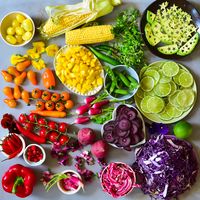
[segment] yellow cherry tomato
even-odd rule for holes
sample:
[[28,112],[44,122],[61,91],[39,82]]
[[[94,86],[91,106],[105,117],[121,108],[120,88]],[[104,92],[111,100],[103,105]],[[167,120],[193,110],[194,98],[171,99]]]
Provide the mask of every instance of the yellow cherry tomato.
[[15,35],[15,37],[17,41],[17,43],[21,44],[22,42],[23,44],[23,40],[21,35]]
[[6,41],[11,44],[13,44],[13,45],[17,43],[17,41],[15,37],[11,35],[6,35]]
[[25,32],[22,37],[23,40],[26,41],[30,40],[32,36],[32,33],[30,32]]
[[12,27],[8,27],[7,30],[7,34],[10,35],[14,35],[15,33],[15,29]]
[[29,19],[25,19],[22,23],[21,27],[25,29],[25,31],[27,31],[31,32],[33,30],[33,26],[31,20]]
[[15,30],[17,35],[22,35],[26,32],[25,31],[22,27],[16,27],[16,29]]
[[16,20],[21,23],[27,18],[25,16],[21,14],[17,14],[16,16]]
[[20,24],[15,18],[12,22],[12,27],[15,27],[13,28],[20,26]]

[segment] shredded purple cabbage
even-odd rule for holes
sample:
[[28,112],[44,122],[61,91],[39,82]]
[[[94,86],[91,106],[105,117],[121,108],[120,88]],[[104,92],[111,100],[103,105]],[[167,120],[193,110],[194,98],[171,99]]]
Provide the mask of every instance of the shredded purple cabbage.
[[197,159],[191,144],[183,140],[177,139],[176,137],[167,135],[159,135],[151,138],[136,154],[136,162],[134,165],[144,177],[143,176],[144,180],[142,184],[142,190],[145,194],[149,194],[153,198],[157,199],[168,200],[174,198],[181,194],[186,190],[190,188],[195,182],[198,171],[198,164]]

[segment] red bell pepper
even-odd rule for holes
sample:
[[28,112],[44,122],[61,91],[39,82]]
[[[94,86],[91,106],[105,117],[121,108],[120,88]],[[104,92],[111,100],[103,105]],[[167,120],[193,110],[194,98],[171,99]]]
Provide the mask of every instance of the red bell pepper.
[[19,164],[18,164],[11,166],[7,172],[6,171],[2,178],[2,186],[5,191],[9,193],[12,193],[19,197],[24,198],[32,194],[33,188],[36,182],[36,177],[33,171],[29,168]]

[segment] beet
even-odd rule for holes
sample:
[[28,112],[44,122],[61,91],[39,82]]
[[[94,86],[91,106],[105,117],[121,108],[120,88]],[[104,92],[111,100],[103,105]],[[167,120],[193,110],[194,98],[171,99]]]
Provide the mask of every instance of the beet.
[[128,136],[130,132],[129,130],[127,131],[123,131],[118,128],[116,131],[116,134],[120,137],[128,137]]
[[130,131],[132,135],[136,134],[137,133],[139,129],[137,125],[136,127],[136,125],[132,123],[131,130]]
[[113,132],[111,130],[107,130],[109,131],[105,131],[103,134],[103,137],[106,142],[110,143],[114,142],[115,138],[113,136]]
[[137,113],[136,110],[130,110],[127,114],[127,116],[130,121],[135,119],[137,117]]
[[103,128],[106,132],[108,130],[113,130],[115,126],[115,121],[110,121],[106,124],[105,124]]
[[131,141],[130,137],[122,138],[123,137],[119,138],[119,143],[122,147],[126,147],[130,145]]
[[126,119],[121,119],[123,120],[119,121],[119,125],[118,125],[120,129],[126,131],[130,129],[131,125],[130,121]]
[[98,158],[102,158],[106,157],[106,156],[108,152],[108,147],[107,143],[103,140],[98,140],[98,141],[92,144],[91,149],[91,153]]

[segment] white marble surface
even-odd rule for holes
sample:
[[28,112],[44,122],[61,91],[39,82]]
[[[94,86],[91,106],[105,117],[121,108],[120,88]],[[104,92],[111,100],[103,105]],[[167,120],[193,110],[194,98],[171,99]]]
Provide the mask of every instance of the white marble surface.
[[[39,183],[39,179],[41,172],[49,167],[56,172],[60,172],[67,168],[72,168],[74,167],[61,167],[57,165],[55,160],[51,158],[48,152],[48,144],[44,147],[47,151],[47,159],[44,165],[33,169],[37,173],[38,180],[32,195],[26,198],[30,200],[39,200],[52,199],[62,200],[66,199],[71,200],[101,200],[103,199],[110,200],[113,198],[102,192],[98,179],[92,183],[85,186],[85,192],[82,191],[75,195],[71,196],[67,196],[63,194],[55,187],[47,193],[44,191],[44,187]],[[41,20],[47,17],[43,7],[49,5],[53,5],[67,3],[75,3],[79,1],[75,0],[59,0],[55,1],[51,0],[5,0],[0,0],[0,20],[8,12],[17,10],[26,12],[28,14],[32,17],[36,25],[40,24]],[[200,135],[199,131],[200,127],[200,103],[199,98],[192,112],[185,119],[192,123],[194,128],[193,134],[189,139],[196,147],[199,156],[200,154]],[[200,43],[195,52],[191,55],[178,61],[190,69],[193,74],[199,90],[200,80]],[[9,60],[10,56],[14,53],[25,53],[27,49],[31,47],[31,44],[25,46],[20,48],[12,48],[5,44],[0,38],[0,70],[5,69],[10,65]],[[126,0],[122,5],[115,9],[113,13],[100,19],[105,22],[110,23],[120,10],[129,7],[137,7],[142,12],[154,0]],[[111,148],[108,159],[114,161],[123,161],[130,165],[134,160],[134,152],[124,152],[124,151]],[[2,92],[0,94],[0,101],[1,105],[0,110],[0,120],[4,113],[10,113],[17,117],[21,113],[28,113],[32,106],[28,107],[20,101],[20,106],[16,109],[9,109],[3,102],[4,96]],[[200,179],[199,179],[192,189],[184,194],[179,198],[182,200],[195,200],[200,199]],[[0,179],[5,172],[12,164],[19,163],[26,165],[23,159],[20,158],[0,163]],[[140,191],[136,189],[131,194],[121,199],[129,200],[133,199],[138,200],[146,200],[151,199],[147,196],[144,196]],[[1,184],[0,185],[0,199],[3,200],[7,199],[12,200],[17,200],[18,198],[3,191]],[[63,47],[64,43],[64,36],[63,36],[50,40],[50,43],[56,43]],[[160,60],[160,58],[153,56],[150,52],[146,51],[149,62]],[[2,91],[3,87],[8,85],[13,87],[13,84],[6,83],[0,75],[0,91]],[[89,124],[88,125],[96,130],[98,135],[100,135],[100,126]],[[23,87],[28,90],[31,91],[33,87],[26,81]],[[193,0],[192,3],[200,10],[200,0]],[[0,127],[0,139],[8,132]],[[45,58],[48,62],[48,67],[53,68],[52,59]],[[83,100],[74,95],[73,96],[74,100],[79,103]],[[59,91],[65,89],[57,79],[59,83],[57,88]],[[64,120],[69,123],[73,120],[70,118]],[[3,155],[0,153],[0,160],[4,159]],[[37,35],[33,40],[40,40]],[[96,166],[94,170],[98,171],[98,166]],[[75,129],[78,127],[72,127]]]

